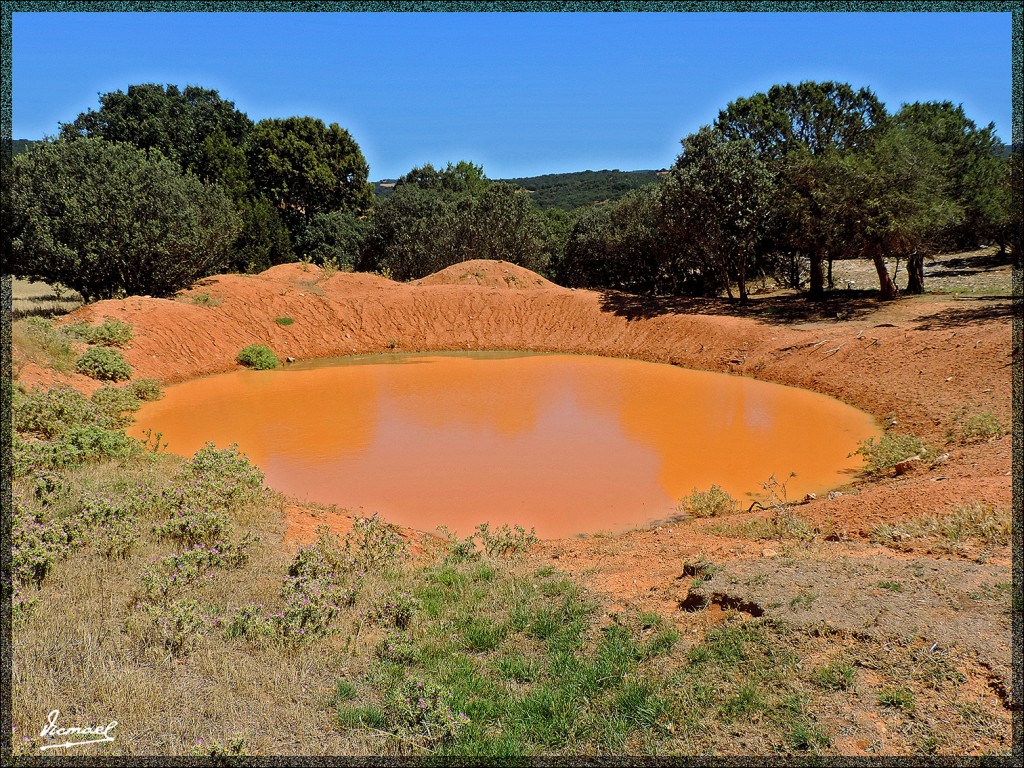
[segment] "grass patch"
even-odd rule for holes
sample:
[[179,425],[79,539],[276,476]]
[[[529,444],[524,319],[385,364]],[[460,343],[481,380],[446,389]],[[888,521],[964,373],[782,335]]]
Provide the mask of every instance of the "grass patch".
[[279,325],[284,326],[289,326],[294,323],[294,319],[290,317],[279,317],[275,318],[275,322]]
[[811,678],[815,685],[824,690],[848,690],[852,688],[855,675],[855,668],[850,664],[838,662],[813,670]]
[[216,307],[222,305],[222,298],[212,296],[207,292],[200,292],[187,297],[185,299],[198,306]]
[[41,366],[64,372],[71,370],[74,364],[75,356],[71,343],[71,338],[65,334],[60,327],[55,327],[50,320],[39,317],[30,317],[12,323],[12,349],[29,361]]
[[237,362],[247,367],[259,370],[266,370],[273,369],[279,366],[280,362],[277,356],[268,346],[261,344],[253,344],[247,346],[240,351],[236,357]]
[[871,540],[896,549],[907,549],[923,542],[927,542],[942,551],[956,551],[972,541],[990,546],[1004,546],[1010,543],[1012,535],[1012,517],[1008,509],[978,502],[957,505],[952,512],[944,515],[930,514],[899,524],[881,526],[872,531]]
[[915,705],[913,692],[906,688],[902,687],[887,687],[880,690],[877,698],[879,705],[888,708],[897,709],[908,713],[913,712]]

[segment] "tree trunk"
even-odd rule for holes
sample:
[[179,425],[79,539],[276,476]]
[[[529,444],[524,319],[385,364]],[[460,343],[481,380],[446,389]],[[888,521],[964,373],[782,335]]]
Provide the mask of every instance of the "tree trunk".
[[896,297],[896,287],[888,272],[881,249],[873,251],[872,257],[879,279],[881,298],[884,300],[890,300]]
[[745,276],[745,265],[741,264],[738,268],[738,281],[740,298],[740,302],[744,304],[748,303],[748,295]]
[[823,261],[820,253],[812,252],[810,255],[810,275],[809,298],[816,299],[824,298],[824,278]]
[[915,253],[909,256],[907,264],[908,278],[908,282],[906,292],[909,294],[924,294],[923,254]]
[[829,291],[834,291],[833,268],[833,259],[830,255],[827,260],[827,283]]

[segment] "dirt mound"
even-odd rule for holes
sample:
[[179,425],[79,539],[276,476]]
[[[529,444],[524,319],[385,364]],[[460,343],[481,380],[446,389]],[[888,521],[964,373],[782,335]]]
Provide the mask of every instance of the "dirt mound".
[[477,259],[458,263],[413,282],[414,285],[430,286],[435,285],[469,285],[512,290],[527,290],[560,288],[557,285],[528,269],[503,261]]

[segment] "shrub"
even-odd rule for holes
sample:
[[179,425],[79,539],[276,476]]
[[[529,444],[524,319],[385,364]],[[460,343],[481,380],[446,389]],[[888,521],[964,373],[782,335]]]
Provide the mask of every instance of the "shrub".
[[679,510],[701,518],[719,516],[738,512],[738,501],[718,486],[713,484],[707,491],[700,491],[695,487],[690,495],[680,500]]
[[163,394],[161,386],[157,379],[140,379],[130,383],[130,388],[133,394],[139,401],[148,402],[159,400]]
[[449,694],[431,682],[414,678],[406,678],[401,684],[394,699],[389,704],[389,712],[400,731],[416,736],[433,744],[448,742],[456,738],[463,727],[469,723],[468,717],[462,711],[456,714],[451,707]]
[[120,381],[129,379],[133,373],[118,350],[105,347],[95,347],[88,350],[76,360],[76,371],[95,379],[113,381]]
[[232,200],[218,186],[206,185],[170,158],[123,143],[95,138],[77,138],[38,144],[32,152],[15,157],[10,185],[5,183],[13,215],[9,224],[13,261],[26,276],[61,283],[80,292],[86,300],[132,294],[166,296],[225,266],[228,249],[240,227]]
[[407,629],[419,605],[419,601],[406,591],[402,593],[386,595],[375,600],[368,613],[368,619],[381,626],[391,626],[401,629]]
[[242,365],[259,370],[267,370],[276,368],[280,363],[279,359],[268,346],[260,344],[252,344],[242,349],[238,354],[236,360]]
[[877,441],[873,438],[863,441],[853,455],[862,455],[865,460],[865,470],[870,474],[880,474],[893,468],[898,464],[909,459],[916,457],[926,460],[931,456],[931,450],[915,436],[885,433]]
[[93,327],[81,321],[64,326],[63,330],[67,335],[91,344],[122,347],[133,338],[132,326],[114,318],[106,317],[101,325]]
[[90,399],[96,405],[98,420],[102,426],[107,428],[122,429],[130,424],[132,420],[131,415],[142,405],[130,387],[119,387],[104,385],[93,393]]
[[492,533],[488,523],[482,523],[476,526],[474,537],[478,540],[486,553],[491,556],[505,556],[523,552],[538,541],[533,528],[528,532],[518,524],[511,529],[506,523]]
[[988,410],[970,414],[965,409],[954,418],[954,424],[959,426],[959,433],[951,428],[946,437],[951,443],[955,440],[966,444],[985,441],[1004,434],[1005,430],[1001,422]]
[[282,326],[288,326],[294,323],[293,318],[289,317],[279,317],[275,319],[276,323]]
[[16,388],[12,392],[12,418],[15,431],[22,434],[28,434],[50,439],[66,432],[69,428],[95,422],[96,408],[92,402],[76,391],[66,387],[56,387],[46,390],[36,387],[25,393]]

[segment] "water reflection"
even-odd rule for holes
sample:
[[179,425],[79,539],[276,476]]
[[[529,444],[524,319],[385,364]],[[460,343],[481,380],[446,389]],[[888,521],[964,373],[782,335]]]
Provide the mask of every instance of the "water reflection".
[[399,524],[429,530],[442,524],[465,535],[481,521],[536,526],[539,535],[554,537],[633,527],[671,514],[677,498],[715,482],[739,498],[759,490],[769,475],[799,474],[790,484],[791,495],[819,492],[842,482],[859,463],[847,456],[860,440],[878,433],[872,418],[835,400],[801,390],[745,379],[629,360],[557,355],[455,353],[337,359],[270,372],[243,371],[171,386],[162,400],[142,407],[133,432],[162,431],[170,450],[187,456],[209,439],[221,446],[235,442],[263,469],[271,486],[296,497],[379,513]]

